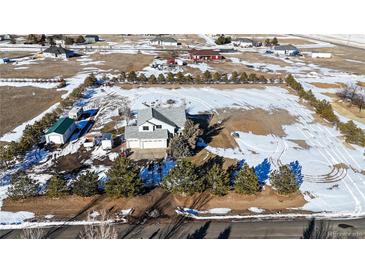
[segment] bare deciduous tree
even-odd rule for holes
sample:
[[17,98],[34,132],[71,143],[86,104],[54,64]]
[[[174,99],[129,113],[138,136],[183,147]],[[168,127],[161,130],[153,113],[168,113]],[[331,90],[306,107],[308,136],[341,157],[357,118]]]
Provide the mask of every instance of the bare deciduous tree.
[[20,235],[20,238],[23,239],[42,239],[45,235],[45,233],[43,229],[37,227],[35,228],[27,228],[23,229]]
[[[116,239],[118,235],[113,226],[112,226],[107,214],[106,211],[102,211],[98,217],[99,217],[99,223],[95,224],[92,223],[84,226],[84,230],[81,233],[80,238],[83,239]],[[87,221],[90,222],[96,221],[94,220],[96,219],[89,215]]]

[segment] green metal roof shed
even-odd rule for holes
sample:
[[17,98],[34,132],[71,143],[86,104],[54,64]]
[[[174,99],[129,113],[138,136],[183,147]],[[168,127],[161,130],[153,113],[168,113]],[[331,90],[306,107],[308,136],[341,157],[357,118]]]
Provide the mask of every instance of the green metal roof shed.
[[74,120],[68,117],[62,117],[64,118],[60,118],[51,128],[50,127],[46,133],[47,134],[54,133],[58,133],[63,135],[70,127],[71,126],[73,125],[74,121]]

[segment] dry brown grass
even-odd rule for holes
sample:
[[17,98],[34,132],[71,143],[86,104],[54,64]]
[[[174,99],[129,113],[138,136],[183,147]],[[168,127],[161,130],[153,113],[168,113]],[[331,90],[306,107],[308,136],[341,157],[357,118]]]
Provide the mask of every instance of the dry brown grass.
[[324,48],[312,48],[307,50],[309,51],[328,52],[332,53],[332,58],[327,59],[323,58],[315,58],[307,57],[304,59],[307,63],[311,63],[319,65],[324,67],[341,70],[347,72],[358,74],[365,74],[365,67],[364,63],[352,62],[348,60],[353,60],[363,62],[365,62],[365,54],[363,49],[350,48],[343,46],[334,46],[336,47]]
[[104,61],[104,64],[91,65],[92,67],[96,67],[105,70],[112,70],[125,71],[125,72],[134,70],[135,71],[141,70],[145,67],[152,63],[154,57],[153,55],[137,54],[114,53],[110,54],[101,54],[97,53],[89,56],[94,61]]
[[316,87],[324,89],[340,88],[344,85],[340,83],[328,83],[314,82],[310,82],[312,83],[308,83]]
[[365,109],[360,112],[358,107],[354,105],[349,104],[351,103],[343,102],[336,94],[330,93],[323,93],[326,95],[333,98],[334,99],[330,102],[335,111],[348,118],[365,124]]
[[80,62],[76,61],[77,58],[71,58],[67,61],[59,60],[52,59],[38,60],[33,64],[27,64],[21,67],[29,67],[26,69],[18,70],[14,69],[17,67],[12,64],[5,64],[0,66],[0,73],[1,77],[6,78],[53,78],[59,76],[61,76],[65,78],[70,77],[75,75],[82,70],[82,66],[80,66]]
[[17,126],[33,118],[41,113],[57,102],[60,101],[62,92],[52,89],[44,89],[32,87],[12,87],[2,86],[0,89],[0,134],[3,134],[13,129]]
[[34,54],[32,52],[20,51],[6,51],[4,52],[0,51],[0,58],[5,58],[3,57],[11,58],[15,58],[19,57],[30,56]]
[[223,109],[218,111],[219,115],[214,115],[211,121],[212,126],[220,120],[222,128],[218,135],[214,136],[212,140],[209,144],[214,147],[233,148],[237,146],[231,134],[233,131],[252,132],[258,135],[264,135],[273,134],[277,136],[284,137],[285,133],[282,126],[294,123],[297,119],[292,116],[285,109],[277,109],[271,112],[261,109],[244,110],[242,109]]
[[357,84],[357,85],[361,87],[365,87],[365,82],[358,81]]

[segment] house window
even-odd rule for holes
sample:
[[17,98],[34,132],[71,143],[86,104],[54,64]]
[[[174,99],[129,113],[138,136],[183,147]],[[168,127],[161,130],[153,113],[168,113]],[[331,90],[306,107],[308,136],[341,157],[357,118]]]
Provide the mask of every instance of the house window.
[[162,127],[162,125],[156,125],[156,129],[161,129]]
[[147,126],[143,126],[143,130],[146,131],[150,130],[149,129],[149,127]]

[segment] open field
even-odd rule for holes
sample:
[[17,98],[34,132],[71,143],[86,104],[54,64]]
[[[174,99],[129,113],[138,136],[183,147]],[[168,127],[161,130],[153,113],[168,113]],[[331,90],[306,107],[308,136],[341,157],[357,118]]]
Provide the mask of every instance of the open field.
[[0,135],[10,131],[18,125],[31,119],[47,109],[52,105],[60,101],[61,92],[53,89],[44,89],[32,87],[18,87],[0,86]]

